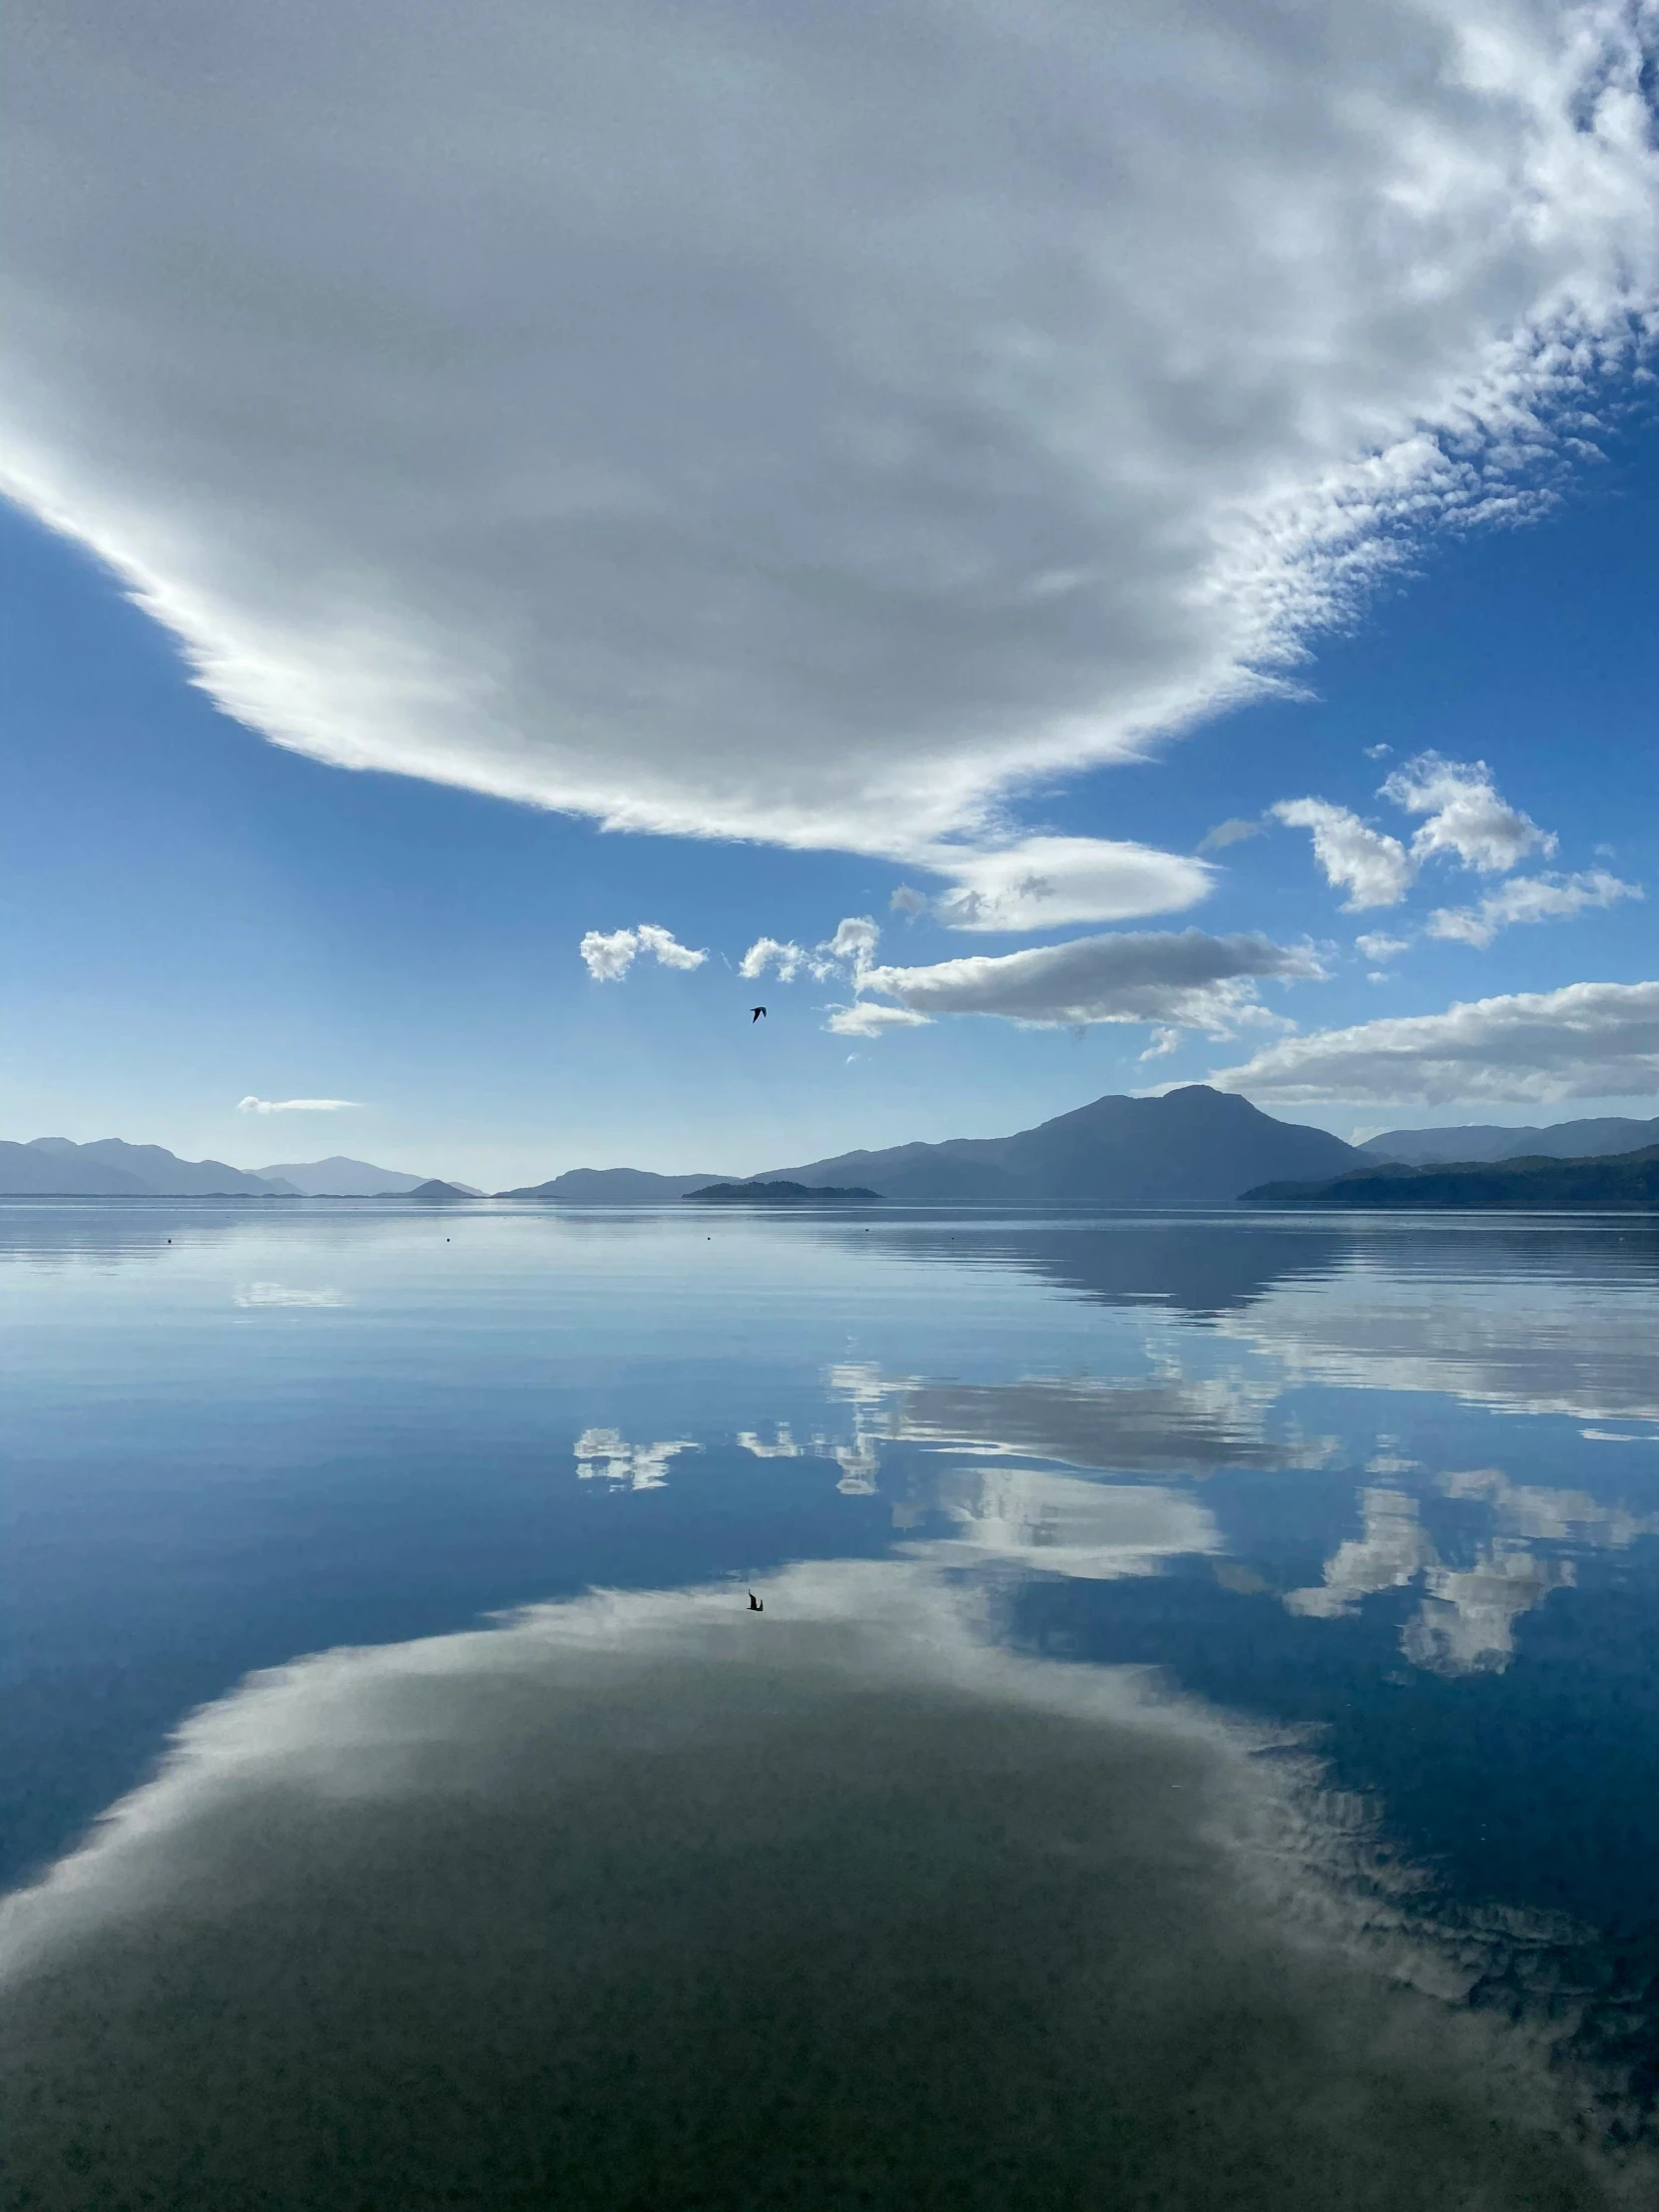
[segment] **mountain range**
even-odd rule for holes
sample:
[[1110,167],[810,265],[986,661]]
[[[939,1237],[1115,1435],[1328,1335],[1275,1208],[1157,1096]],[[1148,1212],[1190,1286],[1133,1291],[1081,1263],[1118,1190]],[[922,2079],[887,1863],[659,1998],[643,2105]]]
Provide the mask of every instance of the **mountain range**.
[[[1583,1159],[1632,1153],[1659,1142],[1659,1119],[1590,1118],[1536,1129],[1483,1125],[1383,1132],[1357,1148],[1321,1129],[1275,1120],[1240,1096],[1193,1084],[1158,1097],[1108,1096],[1014,1135],[854,1151],[742,1179],[705,1172],[675,1175],[630,1168],[571,1169],[547,1181],[498,1193],[499,1198],[568,1204],[631,1205],[673,1202],[719,1181],[792,1182],[817,1190],[857,1186],[894,1203],[1115,1206],[1218,1205],[1269,1184],[1325,1185],[1342,1176],[1388,1166],[1470,1165],[1523,1158]],[[50,1136],[26,1144],[0,1141],[0,1196],[477,1197],[478,1193],[452,1179],[443,1183],[342,1156],[245,1171],[216,1160],[185,1161],[159,1146],[104,1139],[85,1145]]]
[[[1248,1185],[1273,1178],[1327,1179],[1366,1162],[1366,1155],[1324,1130],[1276,1121],[1239,1096],[1195,1084],[1154,1099],[1109,1096],[1032,1128],[1004,1138],[951,1140],[861,1151],[766,1172],[750,1182],[793,1182],[814,1189],[869,1189],[886,1201],[909,1204],[1173,1205],[1230,1203]],[[709,1176],[664,1176],[631,1169],[577,1170],[500,1196],[567,1203],[632,1204],[677,1200],[716,1179]]]
[[1626,1153],[1659,1143],[1659,1118],[1644,1120],[1622,1117],[1578,1119],[1545,1127],[1469,1125],[1419,1130],[1391,1130],[1367,1139],[1359,1149],[1378,1158],[1413,1165],[1484,1162],[1528,1157],[1583,1158]]
[[97,1196],[120,1197],[230,1196],[263,1197],[399,1195],[413,1190],[424,1179],[340,1156],[313,1163],[285,1164],[255,1171],[240,1170],[218,1160],[186,1161],[157,1145],[136,1145],[114,1138],[82,1144],[49,1136],[26,1143],[0,1141],[0,1196]]

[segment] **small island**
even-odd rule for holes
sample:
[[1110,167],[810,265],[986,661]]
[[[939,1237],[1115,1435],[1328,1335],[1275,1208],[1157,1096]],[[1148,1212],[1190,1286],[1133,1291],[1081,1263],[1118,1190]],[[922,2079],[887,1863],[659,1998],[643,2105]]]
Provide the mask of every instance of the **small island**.
[[792,1180],[748,1183],[717,1183],[684,1194],[685,1200],[692,1203],[790,1205],[828,1203],[880,1203],[880,1194],[863,1187],[808,1186]]

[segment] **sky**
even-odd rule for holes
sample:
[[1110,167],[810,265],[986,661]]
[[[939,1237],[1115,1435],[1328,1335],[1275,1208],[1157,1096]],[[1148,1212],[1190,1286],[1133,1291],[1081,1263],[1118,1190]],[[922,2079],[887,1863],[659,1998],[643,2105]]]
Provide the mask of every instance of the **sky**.
[[1650,648],[1659,479],[1658,12],[1638,0],[1084,8],[1070,0],[898,0],[762,10],[736,0],[253,6],[250,0],[20,1],[5,92],[8,323],[0,372],[6,743],[0,757],[0,1136],[123,1137],[252,1167],[340,1153],[498,1189],[587,1164],[750,1174],[860,1146],[1010,1131],[1109,1093],[1207,1080],[1348,1136],[1395,1126],[1659,1113],[1659,778]]

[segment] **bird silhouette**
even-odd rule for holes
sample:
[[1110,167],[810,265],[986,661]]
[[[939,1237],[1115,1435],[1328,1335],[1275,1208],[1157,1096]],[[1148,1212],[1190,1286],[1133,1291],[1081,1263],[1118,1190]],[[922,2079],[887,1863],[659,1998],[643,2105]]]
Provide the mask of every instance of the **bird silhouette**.
[[749,1591],[749,1609],[757,1612],[764,1611],[764,1602],[758,1599],[754,1592]]
[[765,1016],[768,1010],[763,1004],[752,1008],[752,1024]]

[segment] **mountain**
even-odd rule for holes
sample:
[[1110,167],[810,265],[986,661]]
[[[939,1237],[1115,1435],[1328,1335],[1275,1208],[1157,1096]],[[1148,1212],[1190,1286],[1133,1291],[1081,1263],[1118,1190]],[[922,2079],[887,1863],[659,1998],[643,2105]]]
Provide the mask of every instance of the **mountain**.
[[1583,1158],[1625,1153],[1659,1143],[1659,1118],[1644,1121],[1620,1116],[1576,1120],[1543,1127],[1468,1125],[1432,1129],[1387,1131],[1367,1140],[1359,1149],[1378,1158],[1412,1165],[1485,1162],[1526,1157]]
[[1153,1099],[1109,1096],[1011,1137],[908,1145],[878,1151],[860,1151],[801,1166],[768,1171],[767,1180],[789,1179],[813,1186],[857,1184],[872,1187],[886,1200],[904,1203],[1000,1203],[1056,1205],[1209,1205],[1230,1203],[1251,1185],[1278,1178],[1326,1179],[1366,1163],[1364,1154],[1324,1130],[1273,1120],[1240,1096],[1194,1084]]
[[482,1195],[466,1187],[455,1185],[439,1179],[430,1179],[419,1184],[407,1194],[382,1194],[387,1195],[406,1195],[412,1202],[426,1204],[441,1204],[462,1203]]
[[78,1147],[68,1146],[64,1156],[34,1144],[0,1141],[0,1196],[147,1196],[155,1194],[139,1177],[98,1160],[81,1160]]
[[0,1195],[207,1196],[230,1195],[267,1197],[296,1195],[290,1187],[216,1161],[185,1162],[158,1145],[132,1145],[114,1138],[78,1145],[64,1138],[43,1138],[24,1145],[0,1144]]
[[619,1168],[606,1170],[574,1169],[538,1186],[518,1188],[495,1194],[500,1198],[608,1205],[648,1204],[681,1199],[699,1186],[718,1180],[711,1175],[667,1176],[635,1169]]
[[795,1182],[752,1182],[719,1183],[685,1193],[687,1203],[787,1205],[833,1202],[865,1203],[878,1201],[879,1193],[859,1187],[810,1186]]
[[1320,1183],[1271,1182],[1245,1193],[1246,1200],[1268,1203],[1320,1203],[1355,1207],[1467,1208],[1659,1207],[1659,1143],[1624,1154],[1564,1160],[1546,1155],[1494,1162],[1475,1161],[1417,1166],[1391,1163]]
[[282,1182],[303,1196],[358,1197],[405,1194],[414,1191],[425,1179],[418,1175],[388,1170],[341,1155],[312,1162],[276,1164],[256,1171],[261,1178]]

